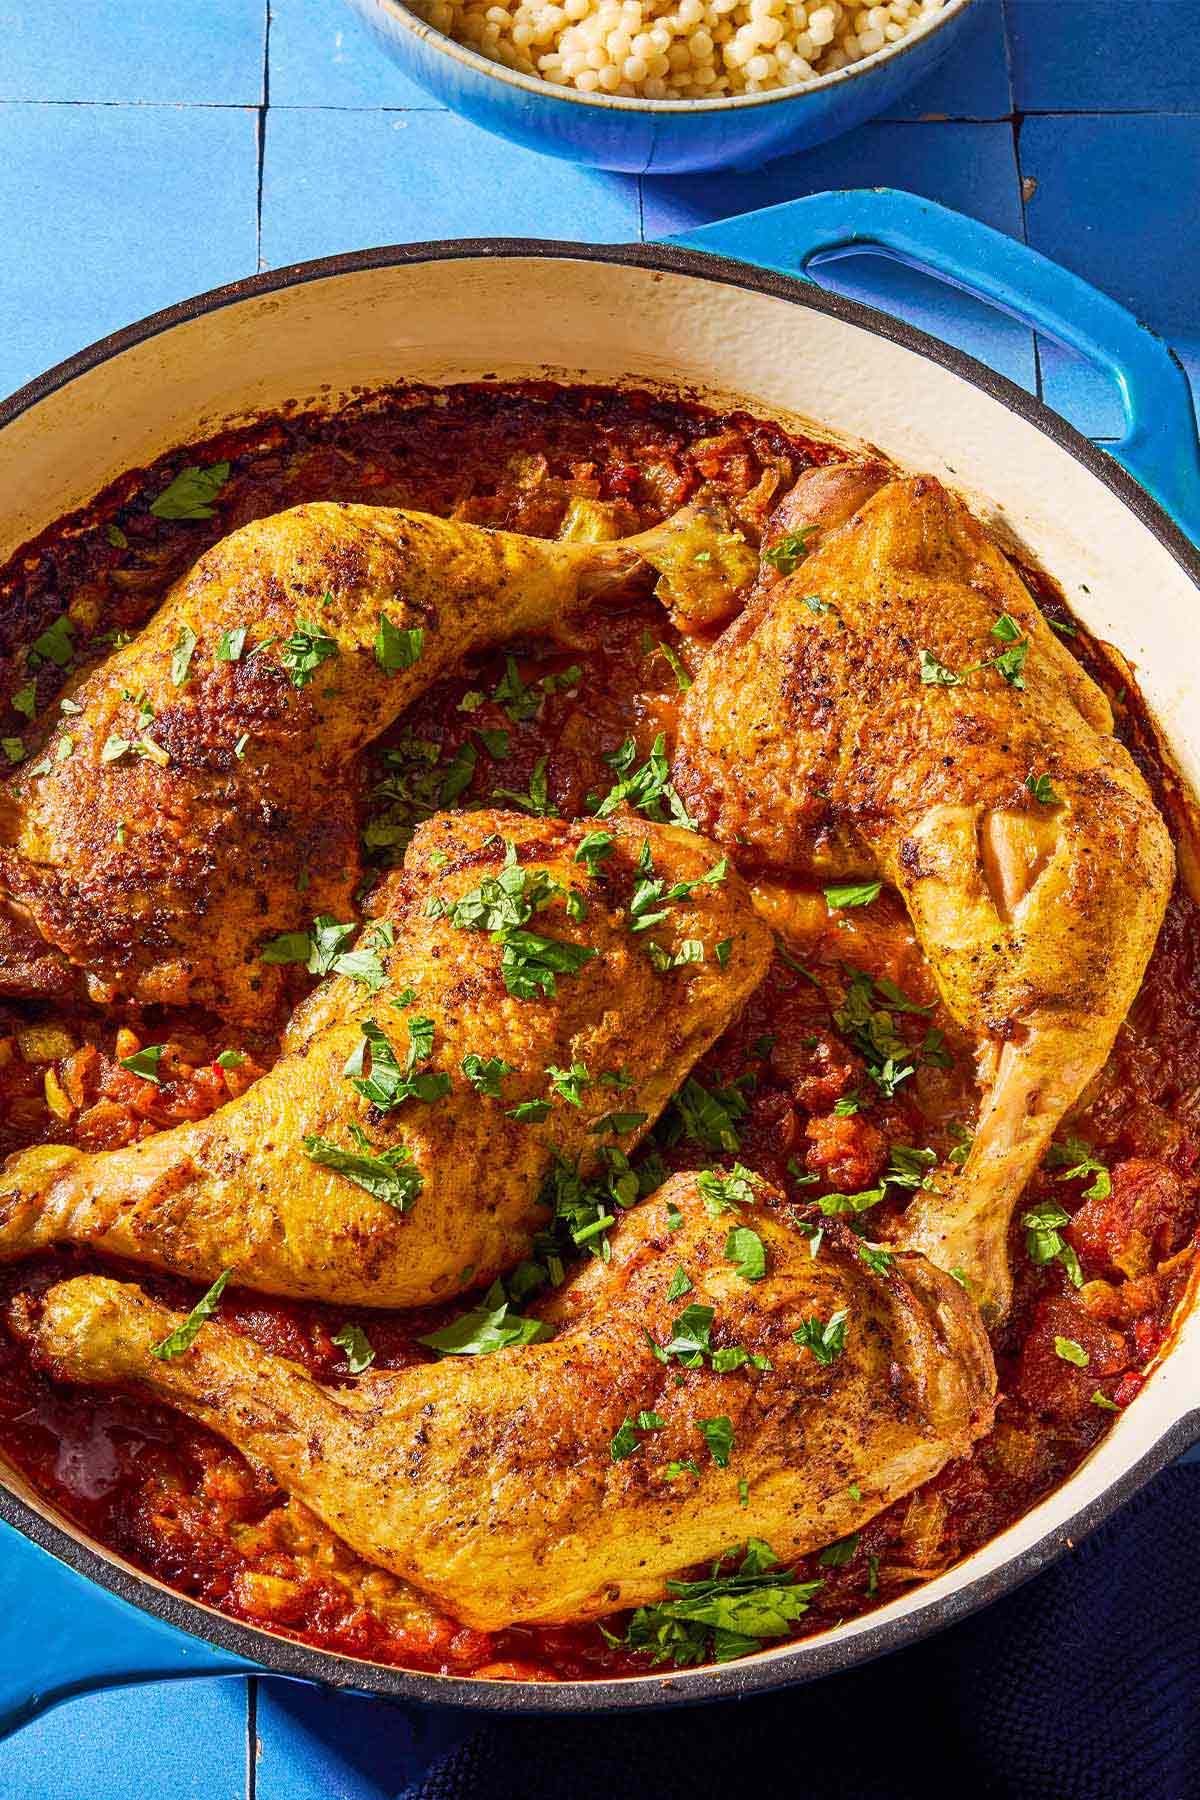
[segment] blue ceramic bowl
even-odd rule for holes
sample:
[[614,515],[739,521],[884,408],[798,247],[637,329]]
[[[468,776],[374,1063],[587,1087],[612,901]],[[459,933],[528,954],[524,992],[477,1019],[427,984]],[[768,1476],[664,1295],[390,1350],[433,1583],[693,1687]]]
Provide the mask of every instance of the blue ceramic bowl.
[[438,33],[396,0],[349,0],[394,62],[447,106],[488,130],[543,153],[611,170],[662,173],[696,172],[732,166],[753,167],[781,154],[803,150],[834,137],[889,108],[939,62],[957,40],[974,0],[947,0],[943,10],[903,40],[805,87],[709,100],[656,101],[573,92],[513,71]]

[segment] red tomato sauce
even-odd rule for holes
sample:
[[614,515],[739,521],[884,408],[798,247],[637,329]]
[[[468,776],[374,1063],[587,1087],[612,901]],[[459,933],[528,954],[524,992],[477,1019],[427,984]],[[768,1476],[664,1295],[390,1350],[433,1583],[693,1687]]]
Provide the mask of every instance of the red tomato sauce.
[[[223,436],[121,478],[84,512],[52,528],[0,572],[0,675],[10,696],[28,680],[24,649],[67,608],[78,655],[101,654],[112,633],[138,629],[172,583],[210,543],[245,521],[315,498],[415,507],[553,537],[573,498],[606,501],[622,531],[653,524],[709,482],[753,538],[801,470],[839,453],[766,422],[633,392],[482,384],[442,393],[413,389],[359,403],[332,417],[288,416]],[[872,1520],[842,1567],[804,1558],[797,1577],[823,1583],[796,1635],[807,1635],[892,1598],[974,1550],[1064,1480],[1136,1395],[1188,1283],[1200,1219],[1200,911],[1178,887],[1141,993],[1107,1063],[1060,1136],[1080,1138],[1109,1181],[1045,1169],[1028,1200],[1054,1198],[1072,1218],[1063,1232],[1079,1257],[1084,1286],[1074,1288],[1061,1261],[1035,1265],[1013,1224],[1014,1307],[994,1341],[1001,1382],[996,1426],[971,1455]],[[645,1671],[646,1659],[609,1646],[595,1625],[479,1633],[460,1626],[394,1577],[362,1561],[305,1509],[211,1432],[146,1399],[54,1384],[0,1331],[0,1451],[93,1536],[164,1581],[231,1614],[328,1648],[421,1670],[553,1680]],[[694,1072],[703,1085],[737,1095],[739,1157],[809,1209],[816,1193],[858,1193],[877,1184],[895,1145],[949,1155],[974,1123],[972,1052],[943,1011],[899,903],[886,893],[868,908],[831,914],[817,894],[759,891],[781,946],[765,983]],[[525,641],[471,662],[432,690],[375,746],[362,771],[361,817],[372,868],[399,860],[411,825],[445,805],[536,803],[540,788],[563,817],[584,816],[615,779],[605,758],[632,736],[641,760],[661,731],[670,745],[678,699],[708,646],[679,636],[649,593],[598,610],[581,623],[573,649]],[[235,1038],[215,1018],[153,1009],[65,1007],[0,1001],[0,1153],[51,1140],[107,1150],[212,1111],[272,1064],[279,1030]],[[333,1336],[347,1320],[342,1310],[227,1292],[222,1319],[332,1384],[353,1379]],[[835,1023],[855,971],[896,985],[916,1010],[895,1014],[894,1027],[915,1054],[915,1072],[886,1097],[873,1084],[853,1033]],[[1081,631],[1064,639],[1115,699],[1119,730],[1169,811],[1174,791],[1136,698]],[[230,463],[211,521],[160,521],[147,507],[185,464]],[[461,1307],[365,1318],[378,1369],[399,1369],[430,1354],[414,1341]],[[0,1302],[102,1262],[85,1250],[45,1254],[0,1272]],[[120,1061],[147,1043],[165,1044],[157,1084],[130,1072]],[[187,1284],[128,1268],[144,1287],[186,1307],[196,1298]],[[1070,630],[1070,617],[1051,581],[1023,570],[1048,614]],[[52,709],[62,674],[49,664],[36,675],[39,718]],[[884,1237],[905,1193],[891,1186],[872,1227]],[[711,1162],[687,1144],[661,1151],[671,1169]],[[36,733],[38,722],[9,707],[6,734]],[[1056,1338],[1081,1346],[1087,1366],[1062,1360]]]

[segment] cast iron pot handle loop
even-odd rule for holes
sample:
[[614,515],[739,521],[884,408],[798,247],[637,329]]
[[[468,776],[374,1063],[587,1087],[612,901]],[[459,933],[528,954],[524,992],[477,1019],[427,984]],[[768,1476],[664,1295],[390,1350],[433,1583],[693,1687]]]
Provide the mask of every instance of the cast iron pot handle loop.
[[1200,455],[1192,397],[1186,373],[1173,350],[1116,301],[1021,242],[949,209],[899,190],[866,189],[820,193],[694,229],[668,241],[809,279],[809,265],[843,256],[872,252],[894,258],[981,299],[1084,357],[1108,375],[1119,391],[1125,422],[1120,440],[1104,446],[1160,504],[1194,543],[1200,543]]
[[100,1688],[191,1676],[242,1675],[258,1672],[255,1664],[221,1650],[147,1614],[78,1574],[4,1522],[0,1522],[0,1738],[62,1701]]

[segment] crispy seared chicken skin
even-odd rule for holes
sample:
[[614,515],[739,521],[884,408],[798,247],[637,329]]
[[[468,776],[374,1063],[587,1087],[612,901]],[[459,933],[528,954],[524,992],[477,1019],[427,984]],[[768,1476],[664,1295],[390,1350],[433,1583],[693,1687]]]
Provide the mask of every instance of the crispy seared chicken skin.
[[[900,1254],[884,1275],[867,1268],[853,1235],[835,1226],[815,1259],[785,1206],[764,1188],[756,1206],[738,1210],[767,1247],[766,1277],[747,1283],[723,1253],[730,1217],[710,1217],[692,1175],[679,1175],[622,1219],[612,1232],[612,1262],[589,1262],[541,1310],[552,1341],[359,1378],[353,1387],[328,1388],[219,1322],[206,1323],[186,1353],[162,1361],[149,1350],[182,1320],[133,1287],[100,1277],[75,1278],[51,1289],[41,1302],[18,1298],[9,1316],[53,1374],[71,1381],[129,1386],[188,1412],[264,1466],[362,1555],[431,1594],[452,1615],[478,1629],[593,1618],[663,1597],[666,1580],[752,1536],[764,1537],[784,1560],[848,1534],[969,1449],[991,1423],[995,1374],[987,1339],[961,1287],[916,1254]],[[736,1346],[770,1359],[770,1369],[686,1369],[656,1359],[649,1341],[668,1345],[681,1303],[667,1292],[680,1264],[696,1286],[689,1300],[712,1309],[711,1347]],[[845,1349],[826,1365],[794,1340],[794,1331],[846,1311]],[[663,1420],[619,1461],[609,1448],[624,1423],[645,1410]],[[723,1468],[707,1446],[700,1421],[722,1417],[732,1424],[735,1451]]]
[[816,526],[815,548],[782,580],[768,574],[744,614],[718,640],[683,704],[674,779],[702,828],[775,874],[831,881],[880,877],[900,891],[946,1006],[978,1040],[983,1101],[978,1130],[965,1168],[941,1170],[937,1190],[920,1196],[908,1212],[909,1241],[946,1268],[964,1270],[988,1319],[1002,1317],[1010,1298],[1007,1239],[1013,1207],[1061,1119],[1102,1065],[1137,991],[1162,919],[1173,876],[1173,848],[1143,778],[1113,734],[1108,701],[1049,628],[1020,578],[963,503],[930,477],[900,478],[882,465],[827,467],[802,477],[773,523],[768,553],[786,532]]
[[[720,520],[689,507],[675,530],[647,532],[629,543],[550,542],[414,512],[321,501],[253,521],[214,545],[175,586],[144,630],[65,690],[75,709],[60,732],[0,790],[0,992],[63,995],[80,989],[94,1000],[207,1006],[242,1024],[268,1017],[277,999],[280,974],[257,959],[263,941],[324,911],[346,919],[361,870],[352,790],[357,756],[424,691],[475,651],[525,633],[557,634],[573,611],[649,559],[673,578],[681,538],[693,546],[721,537]],[[731,580],[745,572],[723,551]]]
[[[611,850],[592,870],[576,854],[591,825],[477,811],[436,817],[421,827],[383,894],[382,917],[391,923],[395,943],[380,950],[388,985],[374,994],[346,975],[319,987],[291,1021],[280,1062],[240,1097],[199,1122],[170,1129],[125,1149],[86,1154],[61,1146],[36,1147],[12,1159],[0,1181],[0,1260],[14,1260],[50,1243],[79,1242],[208,1283],[230,1266],[236,1283],[284,1296],[392,1308],[437,1301],[513,1267],[548,1217],[540,1192],[557,1155],[591,1174],[608,1145],[629,1153],[765,972],[771,941],[736,873],[708,882],[720,853],[690,831],[631,819],[610,821]],[[546,893],[522,929],[587,955],[578,971],[557,973],[552,994],[517,997],[506,986],[503,949],[487,930],[457,923],[456,903],[504,875],[511,844],[526,901]],[[403,1145],[421,1184],[404,1212],[304,1152],[307,1137],[354,1155],[356,1126],[375,1156]],[[364,1050],[363,1021],[381,1032],[397,1063],[425,1078],[442,1076],[449,1091],[428,1100],[415,1095],[384,1111],[358,1090],[345,1065]],[[633,933],[628,908],[646,853],[667,888],[692,883],[652,930]],[[468,1057],[507,1064],[494,1096],[476,1090],[463,1066]],[[582,1063],[590,1080],[572,1105],[553,1087],[549,1071]],[[705,958],[662,971],[650,960],[650,941],[669,959],[690,941],[704,944]],[[357,1067],[361,1078],[387,1077],[378,1046]],[[545,1116],[512,1117],[510,1108],[546,1101]]]

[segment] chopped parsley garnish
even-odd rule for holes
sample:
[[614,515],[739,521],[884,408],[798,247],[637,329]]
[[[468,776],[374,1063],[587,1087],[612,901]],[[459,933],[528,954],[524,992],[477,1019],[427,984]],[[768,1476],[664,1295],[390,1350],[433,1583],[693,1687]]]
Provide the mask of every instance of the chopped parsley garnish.
[[504,801],[534,816],[543,817],[558,817],[558,811],[549,796],[547,769],[549,756],[543,755],[538,761],[530,777],[527,791],[523,792],[501,787],[493,788],[491,797],[496,800]]
[[233,1272],[231,1267],[221,1273],[180,1324],[158,1343],[151,1347],[151,1354],[162,1360],[169,1360],[187,1351],[193,1343],[203,1323],[215,1314],[226,1286]]
[[513,723],[525,723],[536,715],[542,703],[542,697],[522,681],[515,658],[511,654],[506,657],[506,669],[493,694],[493,701],[501,706]]
[[506,1111],[508,1116],[521,1123],[534,1123],[543,1121],[552,1111],[551,1103],[543,1099],[532,1099],[520,1103]]
[[610,1443],[610,1455],[613,1462],[623,1460],[634,1454],[641,1444],[641,1434],[651,1433],[665,1428],[665,1421],[658,1413],[642,1410],[635,1419],[625,1419]]
[[196,1335],[206,1319],[210,1319],[218,1307],[233,1269],[223,1269],[207,1294],[202,1294],[181,1325],[177,1325],[159,1344],[149,1346],[149,1354],[156,1355],[163,1364],[176,1355],[182,1355],[196,1343]]
[[1057,1178],[1064,1181],[1078,1179],[1094,1173],[1095,1181],[1082,1192],[1082,1199],[1107,1199],[1111,1193],[1111,1177],[1105,1164],[1094,1156],[1088,1146],[1080,1139],[1069,1136],[1063,1145],[1052,1144],[1047,1152],[1045,1160],[1047,1168],[1058,1168],[1063,1171]]
[[584,1064],[576,1062],[566,1069],[550,1065],[546,1067],[546,1072],[557,1095],[568,1103],[578,1108],[582,1107],[582,1091],[592,1084],[591,1077]]
[[1050,776],[1045,773],[1037,774],[1030,770],[1024,784],[1035,801],[1047,807],[1056,807],[1062,804],[1061,798],[1053,787]]
[[247,628],[239,627],[222,629],[215,654],[217,661],[235,662],[239,661],[244,651],[247,634]]
[[329,915],[318,915],[310,931],[284,933],[269,941],[260,952],[260,960],[269,964],[303,963],[309,973],[321,976],[332,974],[343,975],[360,982],[373,992],[377,992],[385,985],[386,977],[379,951],[394,944],[394,926],[388,921],[375,921],[368,927],[358,948],[352,951],[345,948],[359,928],[355,922],[338,922]]
[[1026,1247],[1031,1260],[1039,1266],[1058,1260],[1063,1266],[1073,1286],[1082,1287],[1083,1275],[1076,1252],[1061,1234],[1061,1227],[1069,1225],[1071,1216],[1053,1201],[1041,1201],[1022,1216],[1022,1223],[1026,1230]]
[[421,1172],[412,1162],[411,1153],[407,1145],[399,1145],[380,1151],[372,1147],[361,1127],[352,1124],[348,1129],[356,1147],[351,1152],[318,1135],[306,1135],[302,1141],[303,1152],[310,1161],[333,1170],[402,1214],[411,1207],[421,1192],[424,1178]]
[[657,1345],[647,1330],[646,1337],[656,1357],[665,1363],[675,1356],[688,1367],[701,1366],[705,1355],[710,1353],[710,1333],[716,1309],[701,1303],[692,1303],[673,1321],[671,1338],[665,1346]]
[[660,641],[657,646],[657,650],[663,657],[674,675],[678,691],[682,693],[687,691],[693,683],[692,678],[688,672],[678,654],[670,645]]
[[485,1355],[517,1345],[528,1345],[544,1341],[552,1335],[550,1327],[542,1321],[520,1316],[512,1311],[501,1282],[497,1281],[490,1288],[481,1304],[440,1329],[416,1341],[441,1355]]
[[810,539],[817,533],[818,527],[814,525],[807,525],[794,532],[786,533],[763,552],[763,559],[771,564],[783,575],[791,575],[811,550]]
[[463,1073],[474,1088],[482,1097],[501,1098],[500,1084],[504,1076],[515,1072],[515,1066],[495,1056],[485,1060],[476,1053],[472,1052],[464,1056],[460,1065]]
[[374,646],[376,660],[385,673],[391,675],[411,669],[421,657],[424,646],[424,627],[398,629],[381,610]]
[[515,997],[524,999],[551,998],[557,993],[556,977],[560,974],[575,974],[599,954],[594,948],[572,944],[520,929],[509,928],[498,936],[502,944],[501,971],[507,991]]
[[[434,1029],[432,1020],[418,1016],[406,1019],[409,1041],[406,1063],[401,1067],[389,1038],[374,1020],[361,1021],[361,1041],[345,1064],[343,1072],[357,1092],[381,1111],[388,1111],[413,1098],[429,1105],[441,1098],[450,1090],[451,1077],[443,1072],[418,1071],[417,1065],[432,1055]],[[364,1073],[366,1055],[370,1053],[370,1073]]]
[[118,1059],[119,1065],[134,1074],[157,1085],[160,1083],[159,1066],[166,1044],[149,1045],[126,1057]]
[[651,963],[660,974],[674,969],[704,962],[704,945],[702,940],[690,938],[682,941],[678,949],[672,953],[653,941],[647,942],[645,947]]
[[735,1435],[732,1422],[727,1415],[700,1418],[698,1426],[715,1463],[722,1468],[727,1467],[734,1447]]
[[75,626],[69,615],[64,612],[45,630],[34,639],[27,650],[25,660],[29,669],[36,670],[48,662],[60,669],[66,669],[74,657],[73,637]]
[[809,1350],[822,1366],[829,1366],[844,1352],[846,1341],[848,1309],[838,1309],[824,1325],[815,1315],[807,1318],[793,1334],[793,1338],[799,1347]]
[[860,1535],[857,1531],[823,1549],[818,1558],[819,1566],[837,1568],[846,1566],[852,1559],[858,1549]]
[[36,711],[36,682],[28,681],[14,692],[11,697],[11,704],[13,709],[32,721]]
[[880,1203],[885,1196],[885,1187],[881,1185],[872,1189],[853,1194],[831,1193],[820,1198],[817,1204],[824,1216],[857,1215]]
[[1077,1367],[1086,1368],[1090,1363],[1090,1355],[1077,1341],[1057,1334],[1054,1340],[1054,1350],[1057,1357]]
[[639,856],[638,867],[639,878],[630,901],[630,932],[638,933],[653,927],[667,919],[666,907],[687,898],[699,887],[722,884],[728,873],[728,859],[723,857],[701,877],[678,881],[668,888],[665,879],[654,874],[649,843],[647,839]]
[[869,1075],[886,1099],[893,1097],[900,1083],[912,1075],[918,1057],[940,1064],[945,1055],[939,1034],[930,1033],[918,1050],[911,1047],[900,1037],[894,1023],[896,1013],[927,1014],[931,1009],[911,1002],[894,983],[886,979],[875,981],[863,971],[849,968],[850,984],[841,1006],[833,1010],[833,1022],[865,1059]]
[[886,1276],[892,1270],[895,1260],[894,1253],[878,1244],[866,1242],[860,1242],[857,1247],[859,1257],[872,1272],[881,1277]]
[[1090,1397],[1090,1403],[1103,1409],[1118,1412],[1122,1410],[1120,1406],[1104,1394],[1101,1390],[1096,1389]]
[[192,661],[198,640],[195,632],[188,625],[181,625],[172,654],[170,672],[173,685],[181,688],[187,681]]
[[691,830],[696,830],[695,823],[688,814],[671,781],[665,746],[665,734],[661,733],[656,738],[647,761],[635,769],[637,743],[631,738],[626,739],[618,751],[606,753],[603,759],[621,778],[596,808],[596,816],[605,818],[625,804],[662,823],[669,819]]
[[765,1277],[767,1264],[766,1248],[758,1234],[746,1225],[731,1227],[726,1237],[723,1254],[734,1266],[736,1274],[749,1283],[757,1282]]
[[829,886],[824,888],[823,892],[827,905],[832,909],[845,909],[869,905],[877,898],[882,890],[882,883],[878,881]]
[[108,543],[115,548],[123,549],[128,547],[128,538],[124,531],[114,522],[106,524],[105,535]]
[[911,1189],[928,1189],[932,1184],[931,1172],[937,1165],[937,1156],[934,1150],[903,1145],[892,1145],[890,1152],[889,1164],[884,1179],[886,1184]]
[[325,662],[339,656],[339,648],[335,640],[310,621],[299,619],[291,636],[283,640],[280,646],[280,660],[296,689],[302,689],[311,681],[318,668]]
[[17,764],[24,760],[26,753],[24,741],[18,736],[0,738],[0,748],[10,763]]
[[460,897],[447,912],[451,923],[462,929],[486,930],[501,948],[501,970],[507,991],[519,999],[552,998],[557,991],[556,976],[576,973],[599,953],[593,948],[546,937],[523,928],[534,914],[565,893],[542,869],[533,871],[517,864],[515,846],[507,843],[505,863],[498,876],[486,878],[479,887]]
[[603,1134],[622,1135],[637,1129],[646,1122],[648,1115],[643,1112],[628,1112],[610,1111],[601,1115],[590,1124],[588,1128],[590,1134]]
[[1009,647],[992,658],[986,659],[969,666],[960,673],[953,671],[925,647],[920,650],[920,678],[924,685],[960,686],[967,675],[994,668],[1009,685],[1022,690],[1025,685],[1023,671],[1028,652],[1029,644],[1017,622],[1008,613],[1002,613],[991,628],[991,634]]
[[753,1172],[740,1163],[735,1162],[732,1171],[706,1170],[696,1173],[696,1184],[708,1215],[714,1217],[735,1211],[739,1205],[753,1205],[755,1198]]
[[[794,1571],[783,1569],[769,1545],[761,1539],[749,1538],[737,1573],[721,1574],[723,1564],[741,1552],[733,1550],[713,1564],[708,1578],[695,1581],[668,1580],[666,1600],[636,1610],[622,1641],[601,1628],[608,1643],[648,1655],[653,1666],[667,1661],[683,1667],[712,1659],[721,1662],[744,1656],[765,1641],[785,1637],[795,1622],[803,1616],[822,1581],[797,1584]],[[693,1462],[668,1465],[667,1473],[700,1473]]]
[[735,1152],[740,1148],[740,1138],[735,1121],[745,1116],[749,1109],[745,1097],[737,1086],[706,1088],[693,1077],[689,1077],[673,1098],[672,1104],[678,1119],[683,1137],[712,1152],[728,1151]]
[[235,1070],[244,1064],[247,1059],[244,1053],[232,1048],[221,1051],[215,1059],[218,1066],[225,1070]]
[[375,1352],[361,1327],[347,1322],[338,1333],[331,1334],[331,1342],[344,1351],[350,1373],[359,1374],[365,1371],[375,1359]]
[[204,468],[194,465],[185,466],[149,507],[150,514],[164,520],[202,520],[215,516],[212,502],[225,484],[230,474],[230,462],[221,461]]
[[597,830],[589,832],[581,839],[573,860],[586,866],[589,874],[594,880],[600,877],[602,863],[612,854],[614,841],[610,832]]
[[683,1297],[693,1289],[693,1284],[685,1269],[681,1265],[677,1266],[667,1290],[666,1297],[669,1302],[673,1302]]

